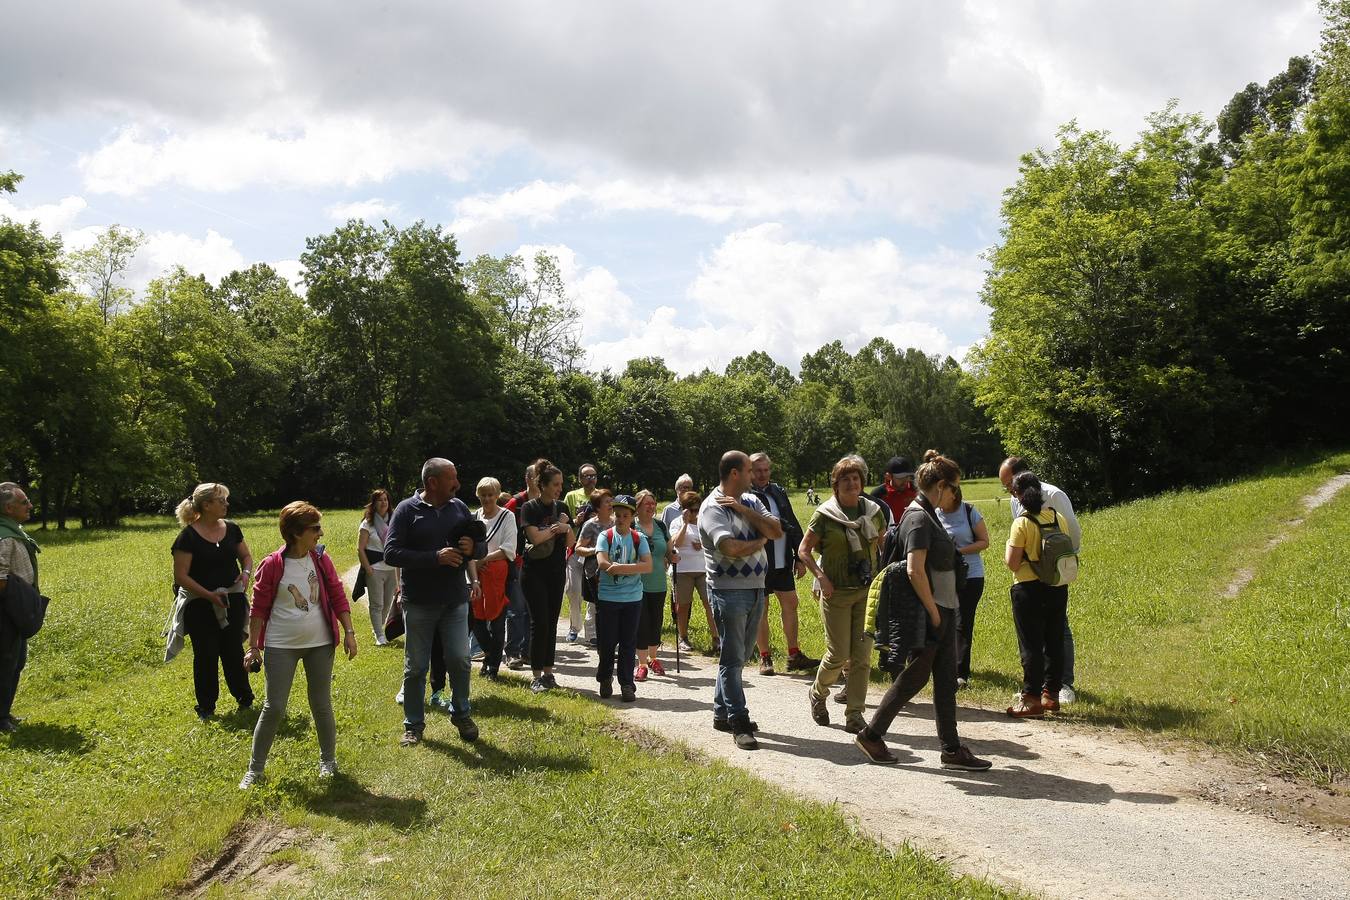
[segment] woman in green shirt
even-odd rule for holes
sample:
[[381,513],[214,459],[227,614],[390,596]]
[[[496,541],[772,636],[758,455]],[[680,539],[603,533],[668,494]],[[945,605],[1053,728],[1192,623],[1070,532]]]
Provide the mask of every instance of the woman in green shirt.
[[654,674],[663,676],[667,674],[657,655],[660,645],[667,591],[667,567],[673,563],[677,555],[671,543],[667,525],[655,516],[657,503],[653,494],[646,489],[636,495],[637,518],[634,527],[647,538],[653,562],[650,572],[642,576],[642,602],[637,641],[637,660],[636,681],[645,681],[649,671]]

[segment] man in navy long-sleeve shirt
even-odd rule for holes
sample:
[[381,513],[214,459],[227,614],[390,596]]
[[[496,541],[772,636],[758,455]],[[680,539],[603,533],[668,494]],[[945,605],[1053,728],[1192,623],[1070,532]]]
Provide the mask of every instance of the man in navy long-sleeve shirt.
[[467,560],[483,558],[486,547],[465,536],[450,540],[474,519],[468,506],[454,496],[460,487],[456,467],[448,459],[434,458],[424,462],[421,472],[422,489],[399,503],[392,516],[385,546],[385,561],[401,570],[402,594],[405,621],[404,720],[403,747],[419,744],[424,728],[424,695],[433,642],[438,634],[444,651],[447,676],[452,690],[451,717],[464,741],[477,740],[479,730],[470,716],[469,690],[471,665],[468,649],[468,617],[470,600],[481,592],[477,579],[469,576]]

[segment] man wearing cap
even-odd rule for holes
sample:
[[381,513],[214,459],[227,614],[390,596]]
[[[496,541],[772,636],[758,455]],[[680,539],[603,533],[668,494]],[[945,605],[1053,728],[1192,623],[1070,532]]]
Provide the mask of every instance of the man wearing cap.
[[766,593],[765,613],[759,625],[757,645],[760,655],[760,675],[774,675],[774,671],[770,641],[767,598],[769,593],[777,594],[785,639],[788,648],[787,671],[814,671],[821,661],[803,654],[798,644],[798,599],[795,580],[805,572],[805,564],[798,559],[797,550],[803,536],[803,531],[793,511],[786,490],[770,480],[772,461],[767,453],[758,452],[750,456],[752,491],[772,516],[779,518],[785,536],[767,543],[768,571],[765,581]]
[[719,464],[720,485],[711,491],[699,510],[698,527],[707,562],[707,579],[715,620],[722,638],[714,698],[714,729],[733,732],[737,747],[748,750],[756,749],[755,724],[750,720],[742,682],[742,669],[764,613],[764,590],[767,567],[766,544],[783,536],[782,525],[751,491],[750,460],[742,451],[726,451]]
[[883,474],[883,483],[869,495],[882,503],[887,512],[889,524],[899,523],[904,511],[917,496],[917,491],[913,483],[914,469],[908,459],[902,456],[895,456],[888,461]]

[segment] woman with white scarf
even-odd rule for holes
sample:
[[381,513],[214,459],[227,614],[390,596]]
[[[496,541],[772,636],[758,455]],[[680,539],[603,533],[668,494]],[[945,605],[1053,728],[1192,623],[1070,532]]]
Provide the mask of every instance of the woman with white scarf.
[[387,492],[382,488],[373,490],[359,526],[358,543],[358,556],[368,595],[369,614],[376,644],[382,646],[388,643],[383,629],[392,610],[399,585],[399,571],[383,561],[384,542],[389,532],[390,500]]
[[845,730],[855,735],[867,725],[863,717],[871,664],[872,642],[864,633],[868,586],[878,564],[877,551],[886,518],[880,504],[863,494],[865,465],[859,457],[847,456],[837,462],[831,473],[833,496],[814,510],[799,548],[799,557],[817,579],[813,591],[818,599],[826,635],[826,650],[809,691],[812,719],[819,725],[829,725],[830,719],[826,701],[830,686],[834,684],[847,663]]

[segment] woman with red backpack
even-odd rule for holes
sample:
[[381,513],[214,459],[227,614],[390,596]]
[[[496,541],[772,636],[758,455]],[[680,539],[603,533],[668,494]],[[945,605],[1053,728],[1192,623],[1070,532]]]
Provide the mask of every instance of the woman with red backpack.
[[487,536],[485,557],[476,564],[482,590],[481,597],[470,605],[470,626],[484,654],[480,675],[496,681],[503,654],[508,575],[515,558],[517,540],[516,519],[511,511],[500,506],[501,486],[497,479],[485,476],[476,485],[476,494],[482,506],[474,515],[483,523]]

